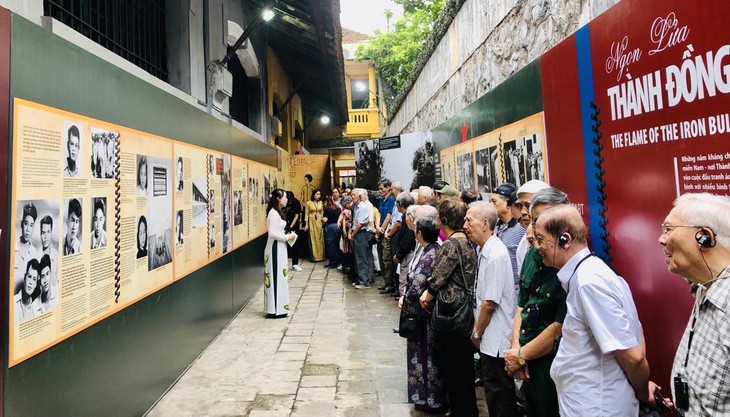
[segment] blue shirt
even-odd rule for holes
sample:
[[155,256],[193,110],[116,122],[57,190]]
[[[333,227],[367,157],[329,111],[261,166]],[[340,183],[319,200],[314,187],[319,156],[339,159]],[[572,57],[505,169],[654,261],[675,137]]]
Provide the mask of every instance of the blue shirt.
[[[395,206],[395,198],[389,193],[387,198],[383,199],[383,198],[380,199],[378,209],[380,213],[384,216],[388,214],[388,213],[392,213]],[[381,221],[385,218],[383,217]],[[376,225],[379,226],[381,225]]]

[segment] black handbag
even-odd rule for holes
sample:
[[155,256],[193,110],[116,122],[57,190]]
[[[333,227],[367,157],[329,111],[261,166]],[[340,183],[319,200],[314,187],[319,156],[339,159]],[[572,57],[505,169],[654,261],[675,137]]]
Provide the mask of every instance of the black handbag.
[[453,281],[464,290],[461,296],[457,296],[452,300],[448,299],[447,291],[439,291],[432,314],[432,324],[437,335],[444,338],[463,337],[469,338],[474,326],[474,320],[473,291],[466,286],[462,261],[462,255],[460,246],[456,246],[459,248],[459,262],[461,274],[461,282],[454,277]]
[[[421,321],[420,306],[412,304],[405,296],[401,307],[398,332],[400,336],[409,339],[419,339],[421,334]],[[408,289],[412,285],[410,273],[409,272],[406,279]]]
[[[409,312],[406,308],[402,308],[400,313],[399,328],[399,335],[404,338],[411,339],[419,339],[421,334],[420,315],[417,308],[415,309],[415,313]],[[404,303],[404,307],[406,307]]]

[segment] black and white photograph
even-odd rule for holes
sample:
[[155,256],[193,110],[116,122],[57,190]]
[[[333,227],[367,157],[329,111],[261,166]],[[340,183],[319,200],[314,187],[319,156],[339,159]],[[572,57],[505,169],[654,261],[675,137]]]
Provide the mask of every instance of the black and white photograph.
[[142,215],[137,220],[137,249],[136,258],[139,259],[146,257],[148,254],[148,228],[147,223],[146,216]]
[[215,190],[211,189],[209,191],[209,197],[208,202],[209,200],[209,205],[210,213],[215,213]]
[[544,161],[542,147],[542,141],[540,135],[534,133],[532,136],[526,138],[526,150],[527,180],[536,180],[545,181],[544,165]]
[[506,178],[506,182],[510,182],[519,187],[525,182],[525,162],[523,152],[524,139],[521,138],[514,141],[506,142],[503,145],[503,161]]
[[518,162],[516,142],[512,141],[508,142],[505,142],[502,147],[502,158],[505,181],[514,184],[518,187],[521,185],[519,171],[519,162]]
[[456,156],[456,161],[458,180],[457,178],[458,189],[463,190],[476,188],[474,186],[474,170],[473,153],[469,152]]
[[148,269],[153,270],[169,263],[172,259],[170,246],[172,242],[172,219],[170,215],[172,211],[172,203],[173,177],[172,173],[173,165],[172,160],[148,156],[147,160],[150,174],[148,198],[147,226],[148,234]]
[[208,183],[207,178],[194,178],[192,188],[193,197],[192,214],[192,228],[207,227],[208,221],[208,191],[207,187]]
[[176,184],[177,182],[176,190],[179,191],[183,191],[184,187],[184,164],[182,156],[177,158],[176,167]]
[[221,204],[222,248],[222,253],[226,253],[232,248],[231,197],[231,160],[230,156],[224,155],[222,158],[222,162],[223,170],[220,174],[221,188],[221,194],[220,198]]
[[183,210],[179,210],[176,214],[176,246],[184,245],[184,214]]
[[431,131],[405,134],[395,137],[381,139],[378,147],[383,163],[381,176],[394,181],[398,179],[406,189],[415,189],[423,185],[431,186],[434,182],[434,151]]
[[148,167],[147,156],[143,155],[137,155],[137,162],[136,167],[137,171],[137,179],[136,183],[137,195],[139,197],[146,197],[148,193]]
[[161,231],[163,232],[159,234],[150,234],[148,238],[149,243],[148,252],[148,268],[150,271],[171,263],[172,260],[171,249],[170,229]]
[[107,224],[106,220],[107,216],[107,197],[100,197],[98,198],[92,198],[92,218],[92,229],[90,237],[90,249],[95,249],[105,247],[107,246]]
[[14,251],[14,269],[13,273],[14,285],[13,290],[16,295],[24,284],[24,280],[29,260],[34,259],[39,261],[43,255],[48,255],[51,264],[50,286],[52,284],[54,291],[57,287],[57,278],[60,240],[59,223],[60,201],[55,199],[47,200],[21,200],[17,202],[17,218],[16,237]]
[[63,176],[66,178],[78,178],[82,177],[82,172],[80,155],[82,154],[83,144],[83,127],[81,124],[70,122],[64,122],[65,138],[64,160],[63,167],[64,165]]
[[477,191],[484,193],[490,193],[493,189],[491,185],[491,175],[490,169],[491,161],[489,153],[489,148],[484,148],[475,151],[475,163],[477,178]]
[[255,194],[255,190],[253,178],[248,177],[248,189],[247,187],[248,192],[248,197],[250,201],[254,201]]
[[262,203],[265,203],[266,196],[270,196],[272,188],[271,187],[270,173],[265,173],[263,176],[263,183],[264,187],[262,196],[263,198]]
[[209,244],[210,248],[214,248],[216,245],[216,231],[215,224],[211,224],[210,226],[209,233]]
[[478,191],[484,193],[491,193],[500,183],[498,173],[498,150],[497,146],[493,146],[475,151],[475,161],[477,176],[477,181]]
[[91,170],[93,178],[104,179],[111,179],[115,178],[118,170],[118,157],[117,153],[119,138],[120,136],[118,132],[112,132],[95,128],[91,128]]
[[242,225],[243,221],[243,204],[242,191],[237,189],[234,193],[234,226]]
[[365,140],[355,144],[356,184],[360,187],[368,189],[377,189],[377,183],[383,176],[384,159],[380,153],[379,144],[379,140]]
[[83,234],[82,209],[83,199],[77,198],[71,199],[64,199],[63,209],[65,230],[62,245],[62,252],[63,256],[72,255],[82,253],[82,238]]

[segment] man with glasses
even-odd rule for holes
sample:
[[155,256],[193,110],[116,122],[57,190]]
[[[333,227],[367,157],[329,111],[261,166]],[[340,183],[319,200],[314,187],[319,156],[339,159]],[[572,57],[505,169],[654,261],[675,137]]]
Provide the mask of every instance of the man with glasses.
[[682,276],[689,282],[695,298],[695,304],[676,353],[672,370],[674,404],[687,415],[730,416],[730,381],[727,377],[730,373],[730,338],[730,255],[730,198],[706,193],[698,194],[685,194],[676,199],[674,206],[662,224],[662,233],[658,239],[663,248],[669,272]]
[[[508,373],[523,381],[527,417],[559,417],[557,393],[555,385],[550,376],[550,368],[556,353],[562,326],[566,313],[566,294],[557,276],[558,269],[545,265],[542,257],[535,247],[531,247],[526,254],[520,277],[520,285],[516,311],[514,316],[511,341],[512,347],[504,352],[505,362]],[[550,186],[530,195],[531,207],[530,218],[535,221],[546,210],[557,205],[569,203],[566,193]]]
[[562,328],[563,336],[550,370],[550,375],[557,389],[560,415],[564,417],[603,416],[636,416],[639,412],[639,402],[649,402],[649,372],[642,326],[628,284],[599,258],[591,253],[587,246],[587,228],[578,210],[568,203],[544,211],[534,223],[535,245],[547,266],[559,268],[558,277],[567,294],[566,300],[567,310]]
[[[517,199],[514,204],[515,209],[519,211],[520,215],[520,222],[526,230],[532,221],[530,210],[531,202],[535,193],[550,186],[541,180],[531,180],[522,185],[517,191]],[[516,250],[517,270],[521,270],[525,256],[529,247],[526,236],[523,236]]]

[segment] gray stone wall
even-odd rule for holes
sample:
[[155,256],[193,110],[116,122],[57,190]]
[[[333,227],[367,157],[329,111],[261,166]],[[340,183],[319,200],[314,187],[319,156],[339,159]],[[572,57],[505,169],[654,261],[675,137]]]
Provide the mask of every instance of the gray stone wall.
[[489,91],[620,0],[467,0],[439,44],[406,98],[388,126],[386,136],[429,130],[442,123]]

